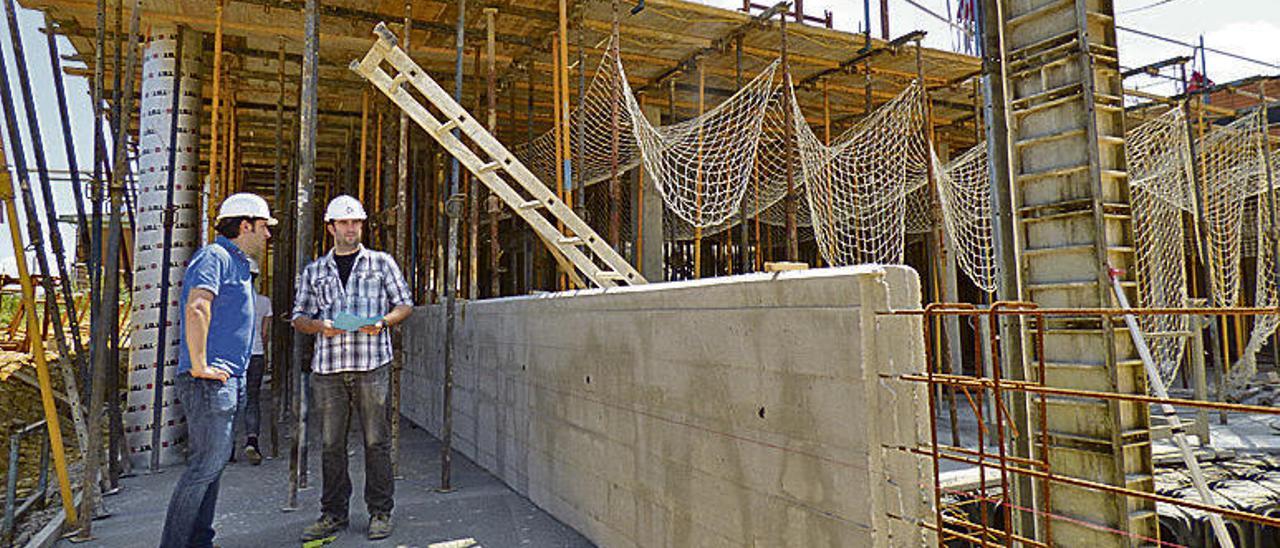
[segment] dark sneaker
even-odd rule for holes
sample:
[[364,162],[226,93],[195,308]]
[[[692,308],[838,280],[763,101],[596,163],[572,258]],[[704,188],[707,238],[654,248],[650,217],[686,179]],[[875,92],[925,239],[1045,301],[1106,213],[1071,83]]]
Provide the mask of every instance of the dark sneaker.
[[370,520],[367,538],[371,540],[378,540],[388,538],[392,533],[393,528],[390,515],[388,514],[374,514]]
[[348,526],[348,520],[345,518],[340,518],[326,514],[321,516],[316,522],[304,529],[300,539],[304,542],[326,538],[334,535]]
[[259,465],[263,459],[262,455],[255,445],[246,445],[244,452],[250,464],[255,466]]

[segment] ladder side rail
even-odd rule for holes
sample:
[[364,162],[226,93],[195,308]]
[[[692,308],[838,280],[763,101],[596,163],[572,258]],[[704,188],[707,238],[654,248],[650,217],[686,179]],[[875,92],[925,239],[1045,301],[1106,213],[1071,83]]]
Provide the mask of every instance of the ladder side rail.
[[[443,125],[405,90],[399,88],[391,90],[393,79],[378,66],[379,60],[372,54],[359,64],[354,64],[352,68],[366,78],[378,89],[384,93],[465,167],[510,205],[517,214],[532,226],[539,237],[558,253],[563,255],[589,279],[600,287],[613,287],[617,284],[601,274],[602,270],[585,254],[574,246],[560,245],[558,240],[564,236],[546,218],[536,211],[518,207],[524,200],[517,191],[495,173],[480,169],[484,164],[479,157],[448,131],[440,131]],[[543,190],[550,194],[544,185]]]
[[[606,264],[631,284],[646,283],[640,273],[564,203],[556,198],[552,192],[498,140],[461,106],[404,52],[392,41],[388,40],[388,33],[378,32],[379,38],[373,49],[381,50],[377,61],[385,60],[402,75],[407,74],[408,78],[387,78],[392,82],[410,82],[429,101],[450,118],[447,124],[458,129],[494,159],[498,168],[510,173],[513,179],[547,208],[549,212],[559,220]],[[362,61],[359,71],[381,70],[377,62],[370,67]],[[481,166],[467,166],[477,176],[484,179]],[[523,201],[507,202],[510,207],[518,209]],[[397,83],[394,92],[401,92]],[[427,129],[433,136],[437,132]]]

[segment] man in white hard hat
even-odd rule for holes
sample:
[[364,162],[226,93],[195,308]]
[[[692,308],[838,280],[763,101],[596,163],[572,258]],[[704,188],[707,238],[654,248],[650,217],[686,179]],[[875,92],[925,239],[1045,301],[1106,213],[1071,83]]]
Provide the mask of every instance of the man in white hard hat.
[[263,257],[270,237],[270,227],[276,224],[263,197],[239,192],[222,201],[215,223],[218,238],[192,255],[184,274],[181,299],[185,312],[180,318],[180,347],[175,386],[186,415],[189,447],[188,466],[175,486],[168,507],[160,546],[178,548],[211,546],[215,534],[212,525],[222,471],[233,452],[233,426],[238,405],[245,394],[245,375],[250,359],[255,327],[254,320],[255,295],[251,283],[251,257]]
[[347,527],[352,486],[348,473],[347,450],[348,423],[355,412],[363,430],[365,473],[364,497],[369,515],[368,539],[375,540],[391,536],[394,484],[392,473],[389,410],[391,339],[387,328],[403,321],[412,313],[412,298],[400,268],[389,254],[364,248],[361,242],[366,212],[359,201],[343,194],[329,202],[324,218],[326,229],[335,241],[332,250],[304,268],[297,286],[293,322],[295,329],[306,334],[317,334],[312,369],[313,401],[322,419],[322,493],[320,518],[301,534],[304,541],[326,538]]

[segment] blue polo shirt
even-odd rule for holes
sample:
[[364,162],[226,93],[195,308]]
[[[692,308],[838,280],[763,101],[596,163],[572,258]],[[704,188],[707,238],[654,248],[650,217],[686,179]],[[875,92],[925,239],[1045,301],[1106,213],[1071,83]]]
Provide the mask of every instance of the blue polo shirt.
[[208,365],[226,371],[233,376],[244,376],[250,359],[255,328],[254,315],[255,293],[252,289],[249,258],[233,242],[219,235],[213,244],[207,245],[195,253],[189,262],[184,275],[180,302],[184,308],[179,321],[180,344],[177,374],[189,373],[191,365],[185,328],[185,306],[192,288],[206,289],[214,294],[206,352]]

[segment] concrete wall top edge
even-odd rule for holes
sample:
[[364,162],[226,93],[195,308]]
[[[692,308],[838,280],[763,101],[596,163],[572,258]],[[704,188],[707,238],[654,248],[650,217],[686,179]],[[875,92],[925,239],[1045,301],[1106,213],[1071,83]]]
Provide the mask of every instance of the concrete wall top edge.
[[474,302],[497,303],[520,301],[558,299],[568,299],[580,297],[591,297],[692,289],[793,280],[814,280],[841,277],[857,278],[871,276],[886,276],[900,280],[905,279],[912,285],[918,285],[918,273],[911,267],[904,265],[884,265],[867,264],[861,265],[769,273],[755,273],[693,280],[661,282],[604,289],[596,288],[504,297]]

